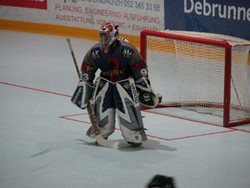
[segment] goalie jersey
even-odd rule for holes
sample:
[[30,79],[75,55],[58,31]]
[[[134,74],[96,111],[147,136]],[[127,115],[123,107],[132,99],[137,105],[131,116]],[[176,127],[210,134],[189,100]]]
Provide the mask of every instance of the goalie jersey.
[[100,69],[100,76],[112,82],[115,82],[126,79],[132,76],[135,80],[141,77],[147,77],[147,68],[146,64],[139,53],[139,52],[136,48],[125,41],[117,40],[112,46],[111,50],[107,53],[104,53],[101,49],[101,44],[99,43],[95,45],[89,50],[84,58],[81,68],[82,74],[82,79],[88,82],[93,82],[97,69]]

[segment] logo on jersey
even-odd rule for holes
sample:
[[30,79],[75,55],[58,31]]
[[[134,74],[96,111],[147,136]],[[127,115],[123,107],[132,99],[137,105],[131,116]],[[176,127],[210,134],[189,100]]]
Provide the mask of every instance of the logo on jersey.
[[95,60],[99,58],[100,58],[100,51],[98,50],[93,50],[91,56],[92,54],[93,59]]
[[124,48],[123,51],[123,57],[126,58],[132,58],[133,52],[132,50],[128,48]]

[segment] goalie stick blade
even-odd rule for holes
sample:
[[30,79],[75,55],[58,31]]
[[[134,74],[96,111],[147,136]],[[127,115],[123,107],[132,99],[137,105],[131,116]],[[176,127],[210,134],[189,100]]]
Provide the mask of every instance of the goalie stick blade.
[[120,148],[122,144],[121,143],[117,141],[108,140],[104,139],[100,134],[98,135],[95,136],[95,137],[98,145],[106,147],[115,149],[119,149]]

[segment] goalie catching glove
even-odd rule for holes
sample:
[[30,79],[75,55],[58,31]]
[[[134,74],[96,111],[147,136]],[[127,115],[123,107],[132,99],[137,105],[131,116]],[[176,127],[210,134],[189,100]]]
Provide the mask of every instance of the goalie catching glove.
[[150,85],[150,84],[149,80],[145,77],[141,77],[135,81],[136,85],[139,95],[139,100],[141,105],[147,107],[151,108],[155,108],[157,104],[161,102],[161,96],[159,94],[155,94]]
[[84,80],[80,80],[71,99],[71,102],[81,109],[85,109],[86,108],[89,101],[92,97],[93,92],[94,88],[93,84],[85,81]]

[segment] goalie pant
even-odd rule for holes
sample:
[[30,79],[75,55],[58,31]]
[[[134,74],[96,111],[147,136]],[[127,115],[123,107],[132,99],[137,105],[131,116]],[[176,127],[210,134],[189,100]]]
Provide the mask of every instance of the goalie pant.
[[[143,124],[138,95],[135,84],[134,80],[131,78],[113,83],[101,77],[96,80],[96,87],[93,96],[93,101],[94,109],[100,129],[101,133],[104,138],[108,138],[115,130],[115,125],[116,113],[118,118],[120,129],[123,137],[127,142],[132,143],[141,143],[147,139],[144,128]],[[91,126],[87,133],[90,138],[95,136]]]

